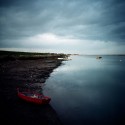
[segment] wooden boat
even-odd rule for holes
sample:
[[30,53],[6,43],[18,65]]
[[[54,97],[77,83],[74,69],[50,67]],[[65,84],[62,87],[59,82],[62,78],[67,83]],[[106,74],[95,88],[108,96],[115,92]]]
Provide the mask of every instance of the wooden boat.
[[36,104],[42,105],[43,104],[48,104],[50,102],[51,98],[47,96],[45,96],[42,94],[37,93],[29,91],[19,91],[19,88],[17,88],[18,96],[20,98],[23,100],[27,101],[25,102],[30,102]]

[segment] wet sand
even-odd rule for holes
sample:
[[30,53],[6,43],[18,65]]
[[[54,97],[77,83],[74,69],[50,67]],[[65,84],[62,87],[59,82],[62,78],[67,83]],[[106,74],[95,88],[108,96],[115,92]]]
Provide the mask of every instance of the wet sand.
[[32,125],[61,125],[61,123],[55,111],[51,106],[50,104],[46,105],[41,105],[39,106],[34,104],[30,104],[23,101],[18,98],[16,89],[17,87],[22,88],[28,88],[35,91],[40,92],[45,84],[46,79],[49,77],[53,70],[62,64],[62,60],[58,60],[57,58],[51,58],[53,57],[49,58],[30,59],[26,59],[6,60],[0,59],[0,107],[0,111],[1,123],[8,125],[25,125],[23,124]]

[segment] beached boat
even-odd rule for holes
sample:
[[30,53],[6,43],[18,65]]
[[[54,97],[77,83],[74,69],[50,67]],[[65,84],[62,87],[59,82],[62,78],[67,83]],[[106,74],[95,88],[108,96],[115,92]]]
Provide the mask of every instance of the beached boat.
[[26,100],[25,101],[33,103],[42,105],[43,104],[48,104],[50,102],[51,98],[47,96],[45,96],[42,94],[37,93],[29,91],[20,91],[18,87],[17,90],[19,99],[20,97],[22,100]]

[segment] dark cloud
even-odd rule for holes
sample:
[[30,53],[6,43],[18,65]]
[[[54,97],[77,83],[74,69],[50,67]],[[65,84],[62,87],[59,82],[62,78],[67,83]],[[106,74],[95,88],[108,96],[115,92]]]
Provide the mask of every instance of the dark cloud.
[[0,35],[0,46],[4,46],[8,45],[9,47],[9,43],[10,41],[14,41],[16,42],[11,42],[11,45],[15,45],[18,46],[18,42],[17,44],[16,41],[40,34],[45,33],[51,33],[56,34],[62,36],[73,36],[74,38],[82,40],[82,39],[91,40],[110,41],[119,43],[124,42],[125,36],[125,1],[123,0],[34,0],[0,0],[0,28],[1,26]]
[[24,6],[32,3],[34,0],[0,0],[0,6],[3,7],[7,7],[20,6]]

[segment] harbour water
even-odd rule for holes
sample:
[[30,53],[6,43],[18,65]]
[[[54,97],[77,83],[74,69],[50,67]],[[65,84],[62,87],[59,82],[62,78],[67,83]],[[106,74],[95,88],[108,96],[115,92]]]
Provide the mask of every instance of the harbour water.
[[56,69],[54,71],[46,82],[44,88],[44,94],[50,96],[51,96],[52,100],[51,100],[50,104],[56,111],[59,116],[60,119],[64,125],[120,125],[125,124],[125,68],[125,56],[102,56],[102,59],[96,59],[96,56],[71,56],[72,60],[66,61],[64,61],[62,65]]

